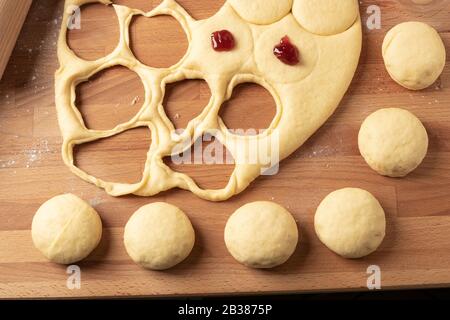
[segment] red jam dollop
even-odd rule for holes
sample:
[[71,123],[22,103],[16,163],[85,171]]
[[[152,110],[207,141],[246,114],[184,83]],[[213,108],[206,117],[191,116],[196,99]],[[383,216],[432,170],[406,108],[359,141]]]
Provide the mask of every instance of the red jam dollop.
[[230,51],[234,49],[235,45],[235,41],[232,33],[227,30],[223,30],[219,31],[213,32],[211,36],[212,46],[214,50],[219,52]]
[[279,44],[275,46],[273,51],[275,56],[281,61],[286,64],[292,66],[297,65],[300,61],[300,56],[298,48],[293,44],[291,42],[288,36],[284,36],[281,40]]

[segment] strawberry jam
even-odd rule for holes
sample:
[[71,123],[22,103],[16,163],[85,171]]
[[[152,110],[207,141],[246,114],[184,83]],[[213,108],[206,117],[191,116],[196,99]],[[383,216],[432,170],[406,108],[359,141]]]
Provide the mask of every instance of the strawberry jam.
[[275,56],[281,61],[286,64],[292,66],[297,65],[300,61],[299,52],[297,48],[294,44],[292,44],[288,36],[284,36],[281,40],[279,44],[275,46],[273,51]]
[[219,31],[213,32],[211,36],[212,46],[214,50],[219,52],[230,51],[234,49],[235,45],[235,41],[233,36],[232,33],[226,30],[223,30]]

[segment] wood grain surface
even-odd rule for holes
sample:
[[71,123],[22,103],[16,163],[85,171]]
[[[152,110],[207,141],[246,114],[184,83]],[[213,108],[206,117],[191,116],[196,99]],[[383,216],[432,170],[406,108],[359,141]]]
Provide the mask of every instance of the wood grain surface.
[[25,19],[32,2],[32,0],[15,0],[17,1],[0,0],[0,30],[3,30],[0,34],[0,80],[2,76],[16,42]]
[[[126,197],[113,199],[99,189],[78,179],[63,165],[60,154],[61,141],[55,113],[53,81],[57,67],[56,42],[60,26],[63,1],[43,0],[34,2],[0,86],[0,298],[150,296],[366,290],[367,268],[371,265],[381,266],[383,289],[402,288],[447,287],[450,283],[450,64],[436,84],[424,91],[414,92],[404,89],[393,82],[385,71],[381,55],[381,44],[386,31],[397,23],[412,20],[426,21],[439,31],[450,54],[450,1],[436,0],[425,6],[412,5],[409,0],[361,0],[361,15],[365,25],[369,15],[365,12],[370,5],[379,5],[382,15],[382,30],[369,30],[364,26],[364,46],[360,64],[353,82],[338,111],[306,144],[282,164],[279,175],[259,178],[247,191],[227,202],[212,203],[201,200],[186,191],[173,190],[152,198]],[[104,225],[104,236],[98,249],[81,264],[81,290],[68,290],[66,268],[49,263],[33,246],[30,234],[32,217],[39,206],[51,197],[66,192],[74,193],[92,204],[101,215]],[[289,263],[270,271],[250,270],[236,263],[226,250],[223,239],[223,229],[230,214],[244,204],[256,200],[272,200],[288,208],[296,216],[301,234],[301,244]],[[352,261],[338,257],[323,246],[314,234],[313,218],[316,207],[329,192],[347,186],[359,187],[369,190],[380,200],[387,214],[388,225],[387,236],[379,251],[364,259]],[[415,113],[424,123],[430,135],[430,151],[422,166],[405,179],[384,178],[370,170],[358,152],[357,135],[361,122],[372,112],[383,107],[403,107]],[[122,244],[123,228],[132,213],[142,205],[157,201],[166,201],[182,208],[190,217],[196,230],[197,240],[193,253],[185,262],[165,273],[142,270],[129,259]],[[143,88],[136,75],[126,69],[118,67],[102,73],[77,88],[77,102],[90,128],[108,128],[129,118],[139,109]],[[146,129],[136,129],[115,137],[80,147],[77,151],[77,163],[84,169],[102,178],[122,182],[139,180],[150,138]],[[133,50],[140,59],[153,66],[168,66],[182,56],[187,44],[182,31],[171,18],[160,17],[149,19],[137,18],[131,26]],[[117,21],[111,8],[100,5],[90,5],[82,9],[82,29],[69,32],[69,44],[83,58],[95,59],[112,50],[117,40]],[[275,107],[270,95],[257,86],[245,85],[235,91],[234,98],[223,107],[222,116],[231,128],[264,128],[271,120]],[[179,128],[202,109],[209,97],[209,88],[201,81],[190,81],[170,86],[165,102],[167,112]],[[217,188],[225,185],[233,166],[172,165],[175,169],[191,174],[202,186]],[[224,1],[182,0],[181,4],[196,18],[205,18],[215,13]],[[133,5],[148,10],[159,1],[124,0],[117,3]]]

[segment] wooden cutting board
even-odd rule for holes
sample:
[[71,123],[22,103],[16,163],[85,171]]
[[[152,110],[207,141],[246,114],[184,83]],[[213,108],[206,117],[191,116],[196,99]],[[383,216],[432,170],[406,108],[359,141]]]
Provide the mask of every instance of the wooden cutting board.
[[[381,56],[381,44],[386,31],[397,23],[410,20],[426,21],[439,31],[450,54],[450,1],[436,0],[423,7],[403,4],[409,1],[362,1],[361,14],[365,26],[368,5],[377,4],[382,10],[382,30],[364,30],[364,47],[356,76],[339,109],[305,146],[283,162],[278,176],[259,178],[247,191],[227,202],[213,203],[201,200],[186,191],[174,190],[152,198],[126,197],[113,199],[97,188],[78,179],[63,165],[60,154],[60,138],[54,107],[53,75],[58,66],[55,53],[63,0],[34,1],[0,88],[0,298],[140,296],[153,296],[366,290],[367,269],[371,264],[380,266],[383,289],[437,287],[450,286],[450,64],[436,84],[424,91],[414,92],[403,89],[390,79],[384,68]],[[32,246],[30,227],[35,210],[50,197],[67,192],[74,193],[91,203],[100,213],[104,223],[104,236],[100,246],[87,260],[81,263],[81,289],[69,290],[66,285],[68,275],[65,267],[51,264]],[[242,205],[255,200],[273,200],[288,208],[298,221],[303,241],[288,264],[271,271],[250,270],[236,263],[227,252],[223,240],[223,229],[230,214]],[[314,212],[321,200],[332,190],[349,186],[365,188],[377,196],[385,209],[388,222],[387,236],[379,251],[364,259],[353,261],[341,259],[323,246],[316,238],[313,227]],[[426,124],[431,140],[429,154],[421,167],[405,179],[391,179],[379,176],[369,169],[358,152],[357,135],[361,122],[371,112],[384,107],[403,107],[415,113]],[[191,256],[182,264],[167,272],[152,272],[141,269],[128,258],[122,243],[123,228],[132,213],[141,206],[156,201],[167,201],[182,208],[191,218],[197,232],[197,243]],[[114,68],[103,73],[79,88],[78,104],[91,128],[107,128],[127,119],[139,109],[143,87],[131,71]],[[148,132],[138,129],[79,149],[77,160],[81,167],[105,179],[123,182],[138,180],[149,142]],[[163,66],[175,62],[184,52],[186,43],[178,25],[169,18],[137,19],[131,29],[133,45],[137,57],[154,66]],[[82,29],[70,32],[69,42],[80,56],[94,58],[104,55],[113,48],[117,37],[117,23],[112,10],[98,4],[82,10]],[[259,87],[247,85],[236,90],[234,99],[224,107],[223,117],[230,127],[265,127],[274,113],[274,106],[270,96]],[[200,80],[171,86],[166,101],[167,113],[180,127],[199,112],[209,98],[209,89]],[[186,165],[175,169],[192,174],[203,187],[218,188],[225,185],[232,166]],[[205,18],[217,11],[223,1],[180,1],[195,18]],[[149,9],[159,1],[118,1]]]

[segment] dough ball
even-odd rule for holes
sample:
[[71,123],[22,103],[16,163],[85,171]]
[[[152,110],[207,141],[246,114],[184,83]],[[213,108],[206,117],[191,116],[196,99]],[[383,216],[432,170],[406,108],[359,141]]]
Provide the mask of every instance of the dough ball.
[[292,0],[227,0],[231,5],[242,18],[247,21],[254,24],[270,24],[275,22],[279,20],[285,16],[289,14],[292,8]]
[[357,0],[295,0],[292,11],[294,16],[303,28],[314,34],[327,36],[341,33],[347,30],[354,24],[359,14],[359,6]]
[[296,223],[293,217],[286,209],[272,202],[255,202],[243,206],[236,211],[230,218],[227,223],[225,230],[225,242],[229,251],[234,258],[241,263],[249,267],[258,268],[273,268],[286,262],[295,251],[298,241],[298,231]]
[[84,201],[72,194],[65,194],[53,198],[44,203],[38,210],[33,218],[32,227],[32,238],[35,246],[52,262],[62,264],[71,264],[84,259],[95,249],[101,240],[102,232],[102,223],[100,218],[96,211]]
[[187,258],[194,247],[195,239],[195,233],[189,218],[178,208],[172,205],[165,203],[154,203],[142,207],[134,213],[128,222],[125,228],[124,239],[124,243],[127,251],[132,260],[145,268],[153,270],[165,270],[175,266]]
[[333,192],[324,199],[316,211],[315,220],[315,228],[318,238],[331,250],[345,258],[361,258],[375,251],[383,241],[385,234],[386,224],[384,211],[380,204],[374,196],[365,190],[352,188],[347,188]]
[[418,167],[426,156],[428,148],[428,137],[427,132],[420,120],[411,113],[405,110],[396,108],[378,110],[367,118],[362,125],[359,134],[359,148],[362,155],[370,167],[382,175],[393,177],[404,177]]
[[445,48],[442,40],[436,30],[426,24],[419,22],[406,22],[398,25],[391,29],[385,37],[382,49],[383,56],[386,68],[391,77],[398,83],[404,87],[413,90],[420,90],[431,86],[438,78],[444,69],[446,58]]

